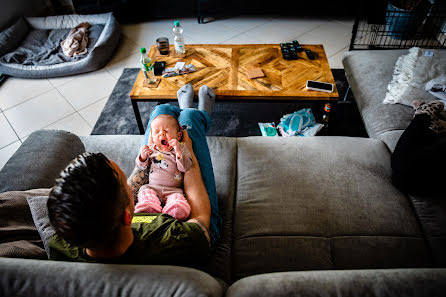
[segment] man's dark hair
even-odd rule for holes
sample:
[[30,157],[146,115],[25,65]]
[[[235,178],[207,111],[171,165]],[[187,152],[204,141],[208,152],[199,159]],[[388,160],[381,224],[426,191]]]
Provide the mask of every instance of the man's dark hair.
[[75,159],[61,172],[60,177],[56,180],[49,197],[48,206],[49,218],[58,235],[72,245],[93,249],[100,249],[112,245],[116,239],[122,222],[125,209],[129,202],[124,186],[120,184],[117,173],[113,168],[109,160],[102,153],[84,153]]

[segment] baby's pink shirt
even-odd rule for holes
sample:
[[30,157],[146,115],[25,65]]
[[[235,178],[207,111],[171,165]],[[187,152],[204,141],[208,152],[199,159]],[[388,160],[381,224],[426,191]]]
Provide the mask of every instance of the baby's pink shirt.
[[161,152],[154,146],[150,146],[153,152],[144,163],[140,161],[140,153],[136,159],[136,165],[141,169],[147,169],[150,165],[149,180],[149,185],[157,185],[167,187],[181,188],[183,185],[183,180],[184,172],[186,172],[192,167],[192,160],[190,152],[184,143],[180,143],[179,146],[182,151],[181,158],[177,158],[174,148],[168,152]]

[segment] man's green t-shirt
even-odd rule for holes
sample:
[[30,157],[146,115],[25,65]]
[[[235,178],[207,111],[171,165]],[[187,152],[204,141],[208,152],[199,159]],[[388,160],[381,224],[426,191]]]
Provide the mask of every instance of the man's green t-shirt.
[[170,216],[162,214],[158,215],[148,214],[135,214],[132,223],[132,228],[134,237],[134,241],[124,254],[118,257],[105,260],[97,260],[88,256],[85,248],[74,247],[61,238],[56,234],[52,236],[49,242],[50,254],[50,260],[85,262],[93,262],[127,264],[165,264],[198,267],[206,261],[210,251],[209,243],[205,235],[198,224],[178,221]]

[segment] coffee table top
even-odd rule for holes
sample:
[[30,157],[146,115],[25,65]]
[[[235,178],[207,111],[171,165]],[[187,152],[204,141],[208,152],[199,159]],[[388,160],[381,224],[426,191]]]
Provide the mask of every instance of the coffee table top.
[[[200,86],[206,85],[214,89],[218,99],[233,100],[241,99],[317,100],[337,100],[339,95],[322,45],[303,45],[303,47],[312,50],[316,55],[316,60],[309,60],[304,52],[298,53],[299,60],[285,60],[282,56],[279,44],[249,44],[245,45],[207,44],[186,44],[186,54],[181,56],[176,55],[172,45],[168,55],[164,56],[158,53],[156,46],[152,46],[148,54],[153,61],[166,61],[166,68],[172,67],[179,61],[194,65],[196,72],[167,78],[158,77],[161,81],[157,88],[151,88],[143,87],[144,77],[141,70],[130,94],[130,99],[146,99],[150,100],[169,99],[176,99],[178,89],[188,83],[192,84],[196,97]],[[306,90],[306,80],[313,80],[331,83],[335,86],[333,93]],[[247,77],[246,71],[257,67],[262,69],[266,77],[251,79]]]

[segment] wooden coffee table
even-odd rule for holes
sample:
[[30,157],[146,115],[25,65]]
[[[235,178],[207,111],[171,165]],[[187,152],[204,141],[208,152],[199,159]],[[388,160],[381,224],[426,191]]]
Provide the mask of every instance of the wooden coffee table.
[[[159,101],[166,100],[170,101],[177,98],[177,90],[189,82],[192,86],[196,97],[200,86],[206,85],[214,89],[217,96],[216,101],[265,101],[307,101],[336,102],[339,96],[336,87],[332,93],[313,91],[306,90],[306,80],[313,80],[332,83],[336,85],[322,45],[303,45],[303,47],[312,51],[316,54],[316,60],[309,60],[304,52],[299,53],[299,60],[285,60],[282,56],[279,44],[218,45],[214,44],[186,44],[186,54],[180,56],[176,55],[172,45],[168,56],[159,55],[156,46],[152,46],[148,54],[153,61],[166,61],[166,68],[172,67],[179,61],[194,65],[197,71],[183,75],[166,78],[157,77],[162,80],[156,89],[143,86],[144,75],[140,71],[131,92],[130,97],[140,132],[145,133],[138,107],[137,101]],[[254,68],[261,68],[266,77],[249,79],[246,72]]]

